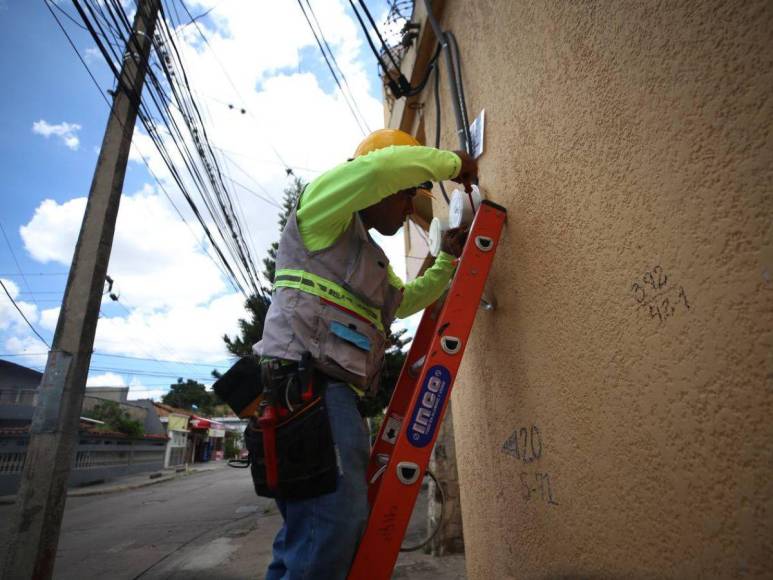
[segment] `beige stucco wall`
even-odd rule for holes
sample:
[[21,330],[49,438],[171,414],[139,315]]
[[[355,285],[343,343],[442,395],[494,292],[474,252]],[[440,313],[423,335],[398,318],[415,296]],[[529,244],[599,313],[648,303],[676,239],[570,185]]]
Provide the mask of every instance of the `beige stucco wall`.
[[[773,170],[773,4],[766,0],[743,2],[536,2],[508,0],[446,1],[441,23],[459,38],[470,118],[486,108],[486,151],[481,161],[481,183],[491,199],[509,208],[509,220],[489,285],[500,306],[494,313],[479,312],[453,398],[468,574],[473,579],[563,577],[729,577],[773,575],[773,244],[771,237]],[[443,77],[443,146],[458,148],[449,93]],[[422,111],[428,141],[435,141],[431,88]],[[511,434],[527,430],[528,462],[516,457]],[[655,295],[663,320],[648,306]]]

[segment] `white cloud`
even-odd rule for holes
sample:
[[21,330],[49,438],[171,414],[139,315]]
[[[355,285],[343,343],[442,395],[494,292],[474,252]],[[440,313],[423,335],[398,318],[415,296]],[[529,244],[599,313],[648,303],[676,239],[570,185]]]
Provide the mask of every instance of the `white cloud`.
[[126,386],[126,382],[122,376],[111,372],[107,372],[101,374],[88,376],[86,386],[89,387],[122,387]]
[[97,47],[91,47],[84,50],[84,60],[90,64],[96,62],[100,62],[102,58],[102,55],[100,51]]
[[[126,354],[139,357],[166,360],[193,361],[204,363],[221,361],[228,356],[222,338],[223,334],[235,335],[238,331],[237,320],[246,316],[243,306],[243,297],[239,294],[231,294],[214,299],[208,304],[199,306],[183,305],[162,311],[144,311],[137,309],[125,317],[104,317],[99,320],[94,349],[104,353]],[[207,373],[200,367],[188,374],[197,376]]]
[[89,375],[86,387],[129,387],[128,400],[147,399],[152,399],[158,401],[168,392],[168,388],[164,388],[148,386],[141,380],[135,377],[131,381],[127,382],[123,376],[112,372],[108,372],[100,374]]
[[[136,194],[123,197],[119,213],[109,271],[115,282],[113,290],[119,297],[119,302],[129,313],[124,317],[110,316],[109,299],[103,298],[103,312],[98,324],[94,349],[103,352],[171,360],[219,361],[227,356],[222,339],[223,333],[236,334],[238,318],[245,317],[242,294],[230,291],[214,263],[203,253],[198,240],[161,197],[146,188]],[[85,207],[86,198],[77,198],[61,204],[49,199],[40,204],[30,222],[20,229],[25,248],[38,261],[69,265]],[[46,309],[38,316],[33,304],[28,306],[43,329],[54,330],[59,314],[59,307]]]
[[[0,330],[30,331],[28,326],[4,291],[0,292]],[[35,324],[39,318],[38,310],[36,305],[18,299],[19,292],[19,288],[13,281],[6,279],[2,279],[2,283],[21,311],[31,324]]]
[[[327,169],[347,159],[363,136],[319,57],[317,46],[296,3],[272,3],[270,19],[261,3],[206,0],[188,5],[194,15],[215,7],[199,24],[207,24],[208,45],[203,43],[195,26],[187,25],[178,32],[177,41],[190,83],[201,109],[211,143],[228,153],[220,159],[254,259],[259,268],[269,244],[278,238],[277,210],[228,180],[233,179],[262,194],[261,185],[277,201],[288,182],[280,157],[308,181],[320,173],[299,168]],[[237,333],[237,319],[245,316],[242,296],[233,291],[199,245],[206,239],[149,137],[137,129],[133,139],[130,160],[141,163],[140,152],[193,229],[181,222],[174,209],[154,186],[122,198],[109,270],[122,303],[131,313],[117,318],[115,308],[103,307],[95,344],[96,351],[172,360],[221,361],[226,355],[221,335]],[[360,107],[372,130],[383,125],[383,110],[379,95],[371,95],[368,74],[376,67],[361,39],[345,0],[312,1],[322,27]],[[21,232],[26,249],[35,260],[69,266],[87,200],[81,196],[65,202],[43,201]],[[77,124],[52,125],[40,120],[35,131],[46,136],[77,137]],[[398,275],[404,269],[401,233],[383,242]],[[45,310],[38,320],[42,327],[54,329],[59,308]],[[216,231],[193,187],[189,187],[211,230]],[[133,393],[143,396],[150,387],[133,386]],[[182,164],[167,137],[174,162]],[[302,62],[302,54],[313,56]]]
[[32,219],[27,225],[21,226],[20,234],[27,250],[34,259],[42,263],[55,262],[63,264],[69,264],[78,234],[86,205],[86,198],[76,198],[60,204],[50,199],[44,200],[36,209]]
[[160,402],[162,398],[169,390],[168,388],[161,388],[145,387],[142,383],[130,384],[130,389],[128,395],[128,401],[143,399],[152,399],[155,401]]
[[50,124],[46,121],[42,119],[33,123],[32,129],[33,133],[41,135],[47,138],[53,135],[60,138],[67,147],[72,150],[77,150],[80,143],[78,136],[75,134],[82,128],[78,124],[63,122],[59,124]]
[[11,330],[18,332],[18,336],[12,334],[3,341],[2,347],[4,352],[11,354],[18,354],[23,356],[13,358],[15,362],[21,365],[40,369],[45,366],[47,358],[47,347],[41,343],[39,339],[30,332],[26,333],[24,329],[19,328]]
[[55,330],[58,320],[60,311],[60,307],[46,309],[41,311],[40,318],[40,327],[52,332]]
[[[227,289],[216,266],[203,252],[197,239],[164,200],[147,188],[137,194],[124,196],[119,211],[109,268],[109,273],[116,283],[114,290],[128,306],[149,309],[203,303]],[[44,263],[55,262],[69,267],[77,239],[86,203],[86,198],[76,198],[61,204],[52,200],[45,200],[36,210],[30,222],[20,228],[21,237],[27,250],[33,258]]]
[[[0,289],[0,332],[3,336],[2,345],[2,351],[12,355],[26,355],[15,359],[18,364],[41,368],[45,365],[46,357],[34,353],[45,353],[48,349],[32,331],[3,291]],[[1,279],[4,285],[19,307],[31,324],[37,325],[39,318],[37,306],[18,299],[19,289],[15,283],[6,279]]]

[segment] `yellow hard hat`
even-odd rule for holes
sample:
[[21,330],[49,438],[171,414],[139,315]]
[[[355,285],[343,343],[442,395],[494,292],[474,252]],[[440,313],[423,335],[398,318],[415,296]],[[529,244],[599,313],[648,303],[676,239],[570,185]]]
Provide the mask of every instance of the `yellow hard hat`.
[[380,129],[373,132],[364,139],[359,145],[354,153],[354,157],[358,157],[379,149],[394,145],[409,145],[416,146],[421,144],[412,136],[404,131],[394,129]]

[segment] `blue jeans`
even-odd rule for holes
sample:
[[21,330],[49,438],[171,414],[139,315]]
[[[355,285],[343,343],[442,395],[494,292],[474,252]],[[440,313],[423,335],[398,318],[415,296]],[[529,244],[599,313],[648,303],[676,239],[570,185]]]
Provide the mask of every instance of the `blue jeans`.
[[332,493],[305,500],[276,500],[284,522],[273,543],[273,559],[266,572],[266,580],[344,580],[348,574],[357,546],[366,526],[368,514],[366,471],[369,459],[369,439],[364,422],[357,409],[357,395],[346,384],[330,382],[326,389],[325,398],[338,460],[338,488]]

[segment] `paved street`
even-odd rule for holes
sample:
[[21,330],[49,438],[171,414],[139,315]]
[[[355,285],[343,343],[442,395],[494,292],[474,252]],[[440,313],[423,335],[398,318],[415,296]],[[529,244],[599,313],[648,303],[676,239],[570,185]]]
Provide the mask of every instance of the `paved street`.
[[[58,580],[105,579],[178,579],[205,578],[215,580],[261,578],[270,557],[271,541],[280,524],[280,517],[272,502],[253,495],[249,471],[220,467],[214,470],[181,477],[171,481],[139,489],[104,495],[68,498],[54,577]],[[395,571],[395,578],[436,579],[464,579],[464,561],[462,557],[433,558],[417,552],[401,556]],[[7,522],[11,506],[0,506],[0,521]],[[3,527],[1,540],[5,541],[8,531]]]

